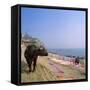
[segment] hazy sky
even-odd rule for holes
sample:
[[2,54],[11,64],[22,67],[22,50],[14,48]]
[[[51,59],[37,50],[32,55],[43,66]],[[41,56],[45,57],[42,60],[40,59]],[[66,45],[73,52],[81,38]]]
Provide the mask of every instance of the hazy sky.
[[29,8],[25,8],[25,7],[21,9],[21,29],[22,33],[27,33],[31,36],[38,38],[42,41],[43,41],[46,47],[49,48],[85,48],[85,12],[83,11],[67,10],[45,9]]

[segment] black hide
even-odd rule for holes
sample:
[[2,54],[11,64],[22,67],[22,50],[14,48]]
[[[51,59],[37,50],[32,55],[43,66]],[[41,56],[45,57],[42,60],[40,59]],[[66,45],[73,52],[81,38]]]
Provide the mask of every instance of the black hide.
[[[29,72],[34,71],[35,71],[35,69],[37,61],[38,56],[47,56],[48,54],[46,49],[42,46],[41,45],[38,49],[35,45],[28,45],[26,48],[24,55],[26,59],[29,69]],[[33,66],[33,67],[30,66],[34,65]],[[33,68],[33,69],[32,70],[32,68]]]

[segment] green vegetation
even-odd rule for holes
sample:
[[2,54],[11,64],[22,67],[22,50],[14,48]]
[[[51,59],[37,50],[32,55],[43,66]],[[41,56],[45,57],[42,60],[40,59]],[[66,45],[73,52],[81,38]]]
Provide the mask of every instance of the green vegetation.
[[85,60],[86,59],[80,59],[80,64],[84,65],[85,63],[84,64]]

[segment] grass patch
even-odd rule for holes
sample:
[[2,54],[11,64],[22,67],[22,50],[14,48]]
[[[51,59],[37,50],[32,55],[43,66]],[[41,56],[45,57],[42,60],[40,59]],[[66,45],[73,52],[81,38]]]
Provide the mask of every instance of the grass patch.
[[29,73],[28,71],[28,67],[26,63],[22,62],[21,67],[21,82],[34,82],[47,81],[53,81],[57,80],[57,77],[53,74],[55,73],[53,73],[48,69],[44,66],[40,64],[37,64],[36,71],[34,72]]

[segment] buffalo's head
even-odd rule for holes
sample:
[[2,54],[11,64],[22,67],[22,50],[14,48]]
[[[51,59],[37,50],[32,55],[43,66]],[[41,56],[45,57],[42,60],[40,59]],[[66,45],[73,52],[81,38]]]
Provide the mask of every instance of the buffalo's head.
[[48,56],[48,53],[46,49],[44,48],[46,47],[40,46],[40,48],[38,50],[38,56]]

